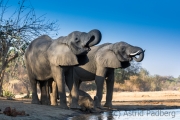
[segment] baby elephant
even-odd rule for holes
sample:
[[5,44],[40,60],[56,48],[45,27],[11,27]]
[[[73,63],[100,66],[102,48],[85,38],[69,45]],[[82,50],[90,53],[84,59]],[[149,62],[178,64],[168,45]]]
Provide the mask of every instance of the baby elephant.
[[[79,91],[79,98],[78,103],[81,108],[82,111],[91,113],[95,112],[94,105],[94,101],[89,94],[84,91],[80,90]],[[70,101],[69,100],[71,100],[72,99],[69,99],[70,97],[69,95],[68,97],[68,101],[69,101],[70,104],[72,102]],[[98,96],[95,96],[94,99],[98,99],[96,97]]]
[[[83,91],[79,89],[78,91],[79,93],[79,98],[78,103],[81,108],[82,111],[92,113],[97,112],[94,107],[94,105],[95,107],[97,103],[93,101],[97,101],[98,101],[98,97],[96,96],[94,96],[94,100],[93,100],[89,94],[84,91]],[[57,99],[59,99],[57,91],[57,87],[56,82],[52,81],[51,82],[50,84],[49,82],[50,89],[51,87],[50,97],[51,105],[57,105]],[[69,104],[71,104],[72,100],[71,95],[70,95],[67,97],[68,99]]]

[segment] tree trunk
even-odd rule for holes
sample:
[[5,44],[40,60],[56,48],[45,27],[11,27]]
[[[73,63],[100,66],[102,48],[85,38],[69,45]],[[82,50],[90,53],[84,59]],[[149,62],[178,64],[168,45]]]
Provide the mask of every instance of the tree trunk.
[[30,98],[30,92],[27,86],[27,98]]
[[23,83],[25,87],[27,92],[27,96],[25,97],[29,98],[30,97],[30,93],[29,88],[27,83],[23,82]]
[[3,58],[2,65],[2,67],[0,71],[0,96],[2,96],[2,90],[3,80],[5,72],[5,70],[9,62],[13,60],[18,57],[18,53],[17,53],[13,56],[12,56],[7,59],[8,58]]
[[0,96],[4,95],[2,93],[4,92],[2,90],[3,80],[5,72],[5,67],[2,67],[2,70],[0,72]]

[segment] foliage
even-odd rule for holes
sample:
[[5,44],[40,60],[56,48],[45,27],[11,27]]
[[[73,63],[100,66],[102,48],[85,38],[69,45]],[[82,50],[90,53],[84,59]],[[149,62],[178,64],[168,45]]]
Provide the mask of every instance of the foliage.
[[24,52],[25,49],[30,42],[36,37],[42,34],[48,33],[49,32],[53,30],[57,30],[56,23],[57,22],[53,22],[45,21],[45,17],[42,16],[38,17],[36,15],[33,7],[30,5],[25,6],[25,1],[27,0],[20,0],[18,3],[18,8],[15,10],[14,10],[12,14],[7,18],[7,14],[5,15],[6,12],[9,7],[8,6],[8,1],[6,0],[0,0],[0,10],[1,8],[0,15],[0,37],[1,41],[0,52],[0,58],[3,59],[5,55],[6,56],[10,57],[18,53]]
[[9,83],[12,78],[14,80],[15,79],[20,81],[25,89],[25,92],[22,88],[21,86],[21,89],[17,89],[16,87],[16,90],[22,90],[24,91],[20,91],[18,92],[22,93],[20,92],[27,93],[27,98],[29,95],[31,90],[30,83],[29,78],[28,80],[27,72],[24,62],[23,57],[19,57],[13,61],[9,63],[9,65],[6,70],[6,76],[4,77],[9,76],[9,80],[4,79],[5,81],[5,83]]
[[141,68],[140,63],[138,63],[134,61],[132,61],[131,64],[132,65],[127,68],[123,69],[120,68],[116,69],[114,74],[115,76],[115,81],[118,83],[124,83],[124,80],[128,80],[130,76],[134,75],[138,75],[139,72]]
[[155,76],[149,75],[149,73],[146,69],[142,68],[141,69],[138,75],[130,76],[130,77],[127,81],[126,79],[122,85],[122,83],[118,83],[116,82],[114,86],[114,91],[154,91],[171,90],[179,90],[180,82],[178,78],[175,78],[171,76],[167,76],[153,75]]
[[[5,70],[10,62],[23,55],[25,51],[26,48],[30,42],[38,36],[42,35],[43,34],[52,33],[53,31],[57,31],[59,28],[57,24],[57,21],[52,21],[46,20],[45,16],[44,15],[40,16],[41,17],[36,16],[34,9],[31,4],[27,4],[26,0],[20,0],[17,5],[18,5],[17,9],[13,10],[13,12],[8,5],[8,0],[0,0],[0,92],[1,94],[3,79],[5,72]],[[11,10],[10,14],[8,10]]]
[[8,91],[5,91],[4,89],[3,93],[3,97],[7,97],[14,98],[15,96],[12,92]]
[[80,86],[80,90],[81,89],[85,91],[91,91],[96,90],[96,85],[94,81],[90,81],[86,82],[82,82]]
[[[115,72],[115,78],[114,91],[132,91],[130,92],[137,91],[154,91],[171,90],[180,90],[179,85],[180,87],[180,77],[176,78],[175,78],[171,76],[150,75],[148,71],[140,66],[138,63],[138,65],[134,63],[133,66],[128,68],[128,70],[126,69],[116,69]],[[94,82],[83,82],[83,84],[81,86],[82,89],[87,91],[92,90],[96,90],[96,86]],[[106,86],[104,83],[104,87],[103,92],[107,91],[106,90]],[[121,80],[118,80],[119,79]]]

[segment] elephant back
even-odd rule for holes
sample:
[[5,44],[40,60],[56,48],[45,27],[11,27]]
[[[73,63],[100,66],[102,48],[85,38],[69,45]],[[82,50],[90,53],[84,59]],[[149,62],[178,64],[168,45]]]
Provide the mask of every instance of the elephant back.
[[87,54],[88,56],[88,58],[94,58],[96,54],[98,51],[99,50],[104,47],[110,45],[112,43],[106,43],[96,46],[91,47],[91,51]]
[[112,44],[110,43],[106,43],[96,46],[91,47],[91,51],[88,53],[96,53],[97,51],[105,46]]
[[26,51],[26,53],[32,51],[34,52],[37,48],[39,52],[39,49],[41,52],[44,48],[44,50],[48,50],[47,49],[50,45],[52,43],[52,39],[47,35],[43,35],[39,37],[32,41],[28,47]]

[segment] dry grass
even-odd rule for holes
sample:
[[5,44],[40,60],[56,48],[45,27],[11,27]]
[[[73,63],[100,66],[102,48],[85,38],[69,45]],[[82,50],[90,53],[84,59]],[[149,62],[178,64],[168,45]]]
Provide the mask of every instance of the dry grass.
[[[114,92],[113,95],[113,101],[136,101],[151,100],[171,100],[178,99],[176,100],[180,99],[180,91],[155,91],[153,92]],[[88,91],[88,92],[91,96],[92,98],[96,95],[96,91]],[[103,94],[102,102],[103,101],[105,101],[106,95],[107,94]]]

